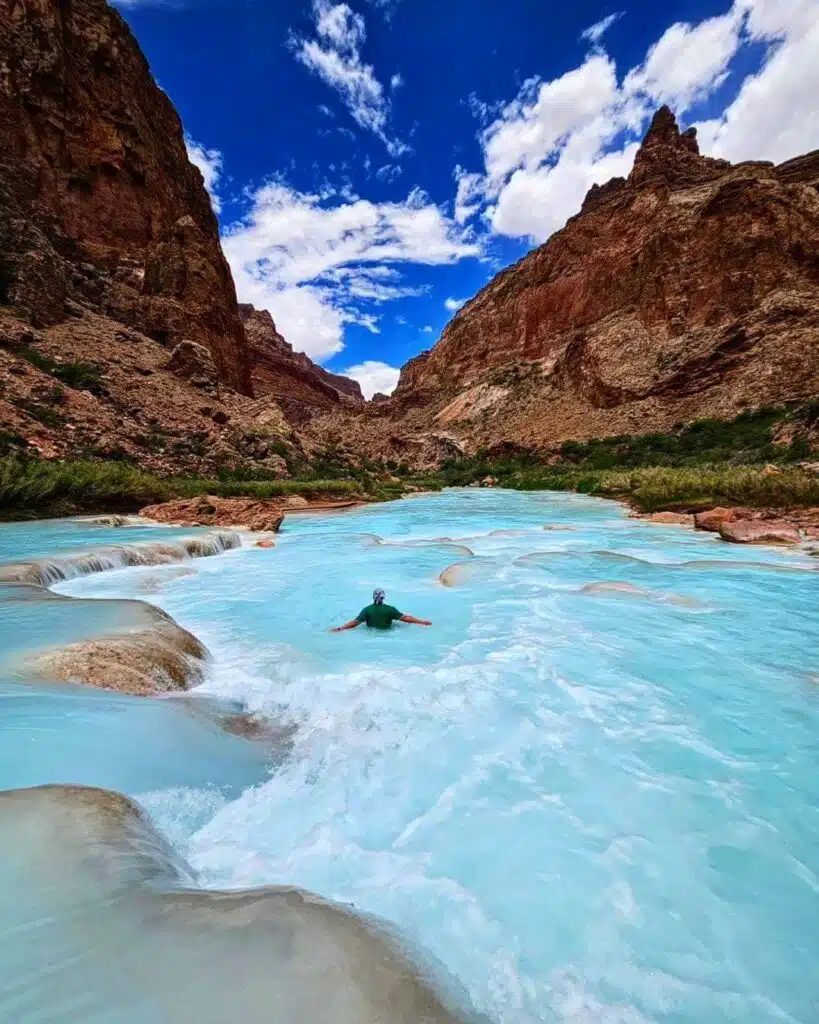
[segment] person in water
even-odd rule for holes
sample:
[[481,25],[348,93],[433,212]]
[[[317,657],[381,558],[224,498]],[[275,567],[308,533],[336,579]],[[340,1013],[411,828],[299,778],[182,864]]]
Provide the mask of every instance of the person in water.
[[383,629],[389,629],[394,621],[398,621],[425,626],[431,626],[432,622],[401,613],[395,607],[385,604],[385,593],[381,588],[376,588],[373,593],[373,603],[364,608],[356,618],[345,624],[329,631],[334,633],[354,629],[364,623],[370,628]]

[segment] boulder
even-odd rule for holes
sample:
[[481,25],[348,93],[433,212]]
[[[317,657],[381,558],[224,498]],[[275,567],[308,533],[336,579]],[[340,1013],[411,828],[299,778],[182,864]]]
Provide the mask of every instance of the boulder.
[[738,518],[736,508],[716,507],[715,508],[695,514],[695,525],[697,529],[712,532],[719,532],[721,526],[725,523],[732,522]]
[[772,464],[768,464],[760,471],[760,476],[767,477],[780,474],[780,469]]
[[293,510],[309,508],[309,501],[300,495],[293,494],[287,497],[284,502],[284,507],[288,509],[295,509]]
[[192,499],[181,499],[142,508],[140,515],[155,521],[173,524],[181,523],[202,526],[216,526],[231,525],[252,531],[278,532],[284,517],[283,504],[279,501],[244,498],[221,498],[213,496],[205,496]]
[[740,520],[725,522],[719,527],[719,533],[723,540],[736,543],[797,544],[801,542],[801,536],[799,530],[792,523],[785,521]]
[[497,485],[497,481],[493,476],[488,476],[483,478],[481,482],[481,487],[494,487]]
[[131,526],[131,521],[127,516],[115,515],[96,517],[88,521],[92,525],[120,528]]
[[167,369],[176,376],[187,380],[195,386],[204,389],[215,388],[218,380],[217,369],[210,351],[202,345],[188,340],[183,340],[173,350],[167,365]]

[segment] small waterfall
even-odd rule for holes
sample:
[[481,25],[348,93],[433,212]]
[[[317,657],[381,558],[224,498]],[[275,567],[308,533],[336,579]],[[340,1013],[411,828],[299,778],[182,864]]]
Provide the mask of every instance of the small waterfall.
[[96,573],[136,566],[152,566],[170,564],[196,558],[213,556],[241,546],[241,539],[238,533],[231,531],[218,531],[167,542],[152,542],[110,546],[87,552],[81,552],[49,559],[41,559],[16,564],[0,565],[0,582],[24,582],[46,587],[65,580]]

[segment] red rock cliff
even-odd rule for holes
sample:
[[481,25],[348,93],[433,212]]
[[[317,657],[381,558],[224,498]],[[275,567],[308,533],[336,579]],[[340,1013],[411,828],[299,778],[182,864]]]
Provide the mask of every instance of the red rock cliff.
[[349,378],[331,373],[316,365],[304,353],[296,353],[277,330],[271,314],[266,310],[257,310],[251,305],[242,304],[239,308],[248,339],[253,386],[256,395],[272,397],[294,423],[302,423],[318,412],[330,410],[346,404],[363,403],[363,397],[358,383]]
[[544,244],[498,276],[456,314],[433,349],[407,364],[387,413],[411,428],[443,424],[477,445],[507,440],[538,445],[568,438],[664,429],[676,422],[706,415],[731,416],[744,407],[812,398],[819,394],[819,152],[776,166],[765,162],[732,165],[700,155],[693,129],[681,134],[669,109],[657,112],[628,177],[591,189],[580,213]]
[[251,393],[244,331],[238,313],[234,285],[219,243],[218,228],[200,172],[188,161],[180,120],[171,102],[154,82],[148,65],[126,23],[104,0],[0,0],[0,303],[20,311],[38,328],[62,321],[73,300],[139,330],[168,347],[186,338],[209,347],[221,379],[240,391]]

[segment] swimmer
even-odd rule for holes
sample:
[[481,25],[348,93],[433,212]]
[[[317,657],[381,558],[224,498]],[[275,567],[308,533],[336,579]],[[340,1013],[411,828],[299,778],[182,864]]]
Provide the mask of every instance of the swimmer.
[[373,593],[373,603],[363,609],[356,618],[341,626],[333,628],[330,632],[336,633],[357,628],[360,624],[366,624],[369,628],[382,629],[391,629],[393,621],[397,621],[424,626],[431,626],[432,622],[401,613],[395,607],[385,604],[385,593],[381,588],[376,588]]

